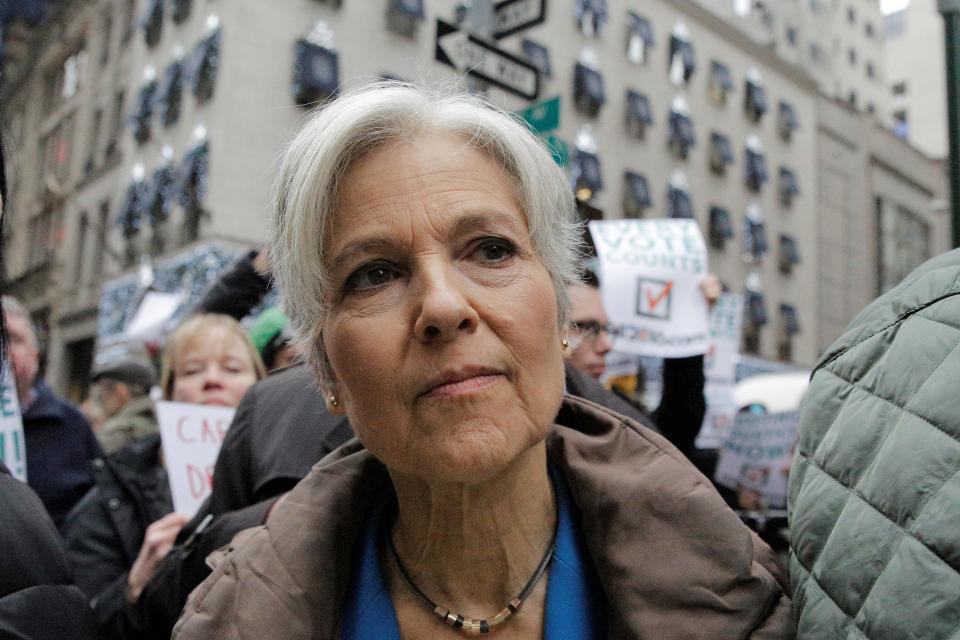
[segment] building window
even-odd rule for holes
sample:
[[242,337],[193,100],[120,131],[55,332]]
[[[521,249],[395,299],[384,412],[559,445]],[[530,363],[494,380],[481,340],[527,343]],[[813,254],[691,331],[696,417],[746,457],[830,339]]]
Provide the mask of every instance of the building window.
[[81,42],[46,75],[44,81],[44,113],[52,113],[55,109],[75,95],[81,88],[85,79],[87,58],[85,43]]
[[763,294],[758,291],[747,289],[745,292],[744,308],[745,308],[747,324],[753,325],[757,327],[761,327],[767,324],[768,318]]
[[597,155],[577,148],[570,159],[571,178],[574,186],[574,190],[577,200],[585,202],[590,200],[593,196],[603,188],[603,182],[600,161]]
[[95,243],[93,255],[92,274],[94,281],[98,281],[103,272],[104,258],[108,250],[107,243],[107,236],[109,227],[110,209],[110,205],[109,200],[105,200],[101,204],[99,209],[95,234]]
[[875,30],[873,24],[870,22],[865,22],[864,27],[865,34],[868,39],[874,38],[875,34]]
[[733,164],[734,158],[729,138],[723,134],[715,131],[711,133],[710,160],[710,167],[712,172],[718,175],[725,175],[727,166]]
[[653,116],[648,96],[640,93],[634,90],[628,89],[626,97],[627,106],[626,113],[626,126],[629,133],[636,138],[643,138],[645,134],[646,129],[653,124]]
[[798,39],[798,35],[796,27],[787,25],[785,32],[785,36],[788,43],[792,46],[796,46]]
[[759,192],[762,187],[768,179],[768,175],[766,167],[765,158],[757,136],[749,136],[745,147],[744,164],[744,178],[746,186],[753,192]]
[[42,140],[41,145],[43,152],[43,158],[42,187],[46,188],[56,185],[61,186],[65,184],[70,175],[70,167],[74,137],[74,114],[71,113],[63,118]]
[[123,12],[121,18],[123,22],[123,30],[121,36],[121,46],[125,47],[131,41],[135,27],[136,17],[136,13],[135,9],[137,0],[123,0]]
[[83,276],[84,258],[86,254],[86,247],[89,223],[87,213],[85,212],[80,215],[78,223],[77,241],[76,241],[74,257],[73,282],[78,283],[83,282]]
[[690,150],[696,145],[696,138],[694,126],[689,114],[685,99],[678,97],[674,99],[668,122],[669,129],[668,146],[677,158],[686,159]]
[[336,51],[304,39],[299,39],[295,44],[295,57],[293,71],[292,92],[295,103],[299,105],[308,105],[325,100],[336,94],[339,84],[339,57]]
[[388,30],[394,33],[408,37],[413,37],[420,22],[424,20],[423,0],[388,0],[386,17]]
[[109,160],[116,155],[119,136],[123,127],[125,110],[125,95],[124,91],[118,91],[114,97],[112,109],[112,114],[109,137],[105,149],[105,159]]
[[668,218],[681,219],[691,219],[695,218],[691,197],[685,176],[679,171],[675,171],[667,187],[666,208],[666,214]]
[[856,66],[858,57],[856,50],[852,48],[849,48],[847,54],[848,60],[851,66]]
[[857,106],[858,98],[856,90],[850,90],[849,92],[847,101],[851,107],[856,108]]
[[109,61],[110,55],[110,46],[112,38],[113,24],[113,16],[109,9],[104,15],[102,21],[102,28],[100,50],[99,64],[101,68],[105,67]]
[[176,123],[180,115],[182,106],[183,66],[182,61],[174,61],[166,69],[156,97],[157,103],[160,109],[160,120],[165,127]]
[[811,61],[815,64],[820,64],[823,58],[823,54],[822,49],[819,44],[815,42],[811,42],[809,46],[809,53]]
[[712,100],[719,105],[726,105],[727,97],[734,87],[729,68],[724,64],[716,60],[712,60],[709,87],[709,92]]
[[760,121],[767,109],[767,103],[765,89],[759,73],[756,70],[752,69],[748,72],[745,87],[744,108],[749,119],[755,123]]
[[28,269],[37,269],[43,267],[52,259],[55,247],[54,240],[54,223],[53,210],[45,209],[30,220],[28,231]]
[[676,23],[671,34],[669,52],[669,79],[675,86],[684,86],[689,82],[696,68],[694,50],[690,40],[689,32],[684,23]]
[[180,24],[186,21],[190,14],[192,2],[192,0],[171,0],[171,17],[175,23]]
[[148,0],[147,7],[140,20],[140,25],[144,32],[144,40],[148,47],[152,48],[158,44],[162,36],[163,16],[164,0]]
[[193,95],[200,104],[207,101],[213,96],[217,74],[220,64],[220,55],[221,31],[218,27],[197,44],[190,58],[190,64],[191,68],[190,79]]
[[798,182],[796,175],[792,170],[786,167],[781,167],[779,171],[779,191],[781,203],[785,206],[789,207],[792,203],[794,198],[800,193]]
[[179,173],[179,182],[177,186],[178,200],[185,212],[183,232],[183,241],[188,243],[199,238],[200,223],[204,213],[203,202],[206,194],[209,172],[209,145],[205,140],[198,143],[185,154]]
[[892,92],[894,96],[902,96],[906,95],[907,91],[907,81],[896,82],[892,87]]
[[743,249],[746,259],[753,262],[759,261],[768,251],[765,227],[758,210],[755,206],[751,206],[744,219]]
[[801,329],[799,321],[797,309],[792,305],[784,303],[780,305],[780,311],[784,330],[787,336],[792,336],[800,333]]
[[145,143],[151,137],[151,123],[158,85],[156,79],[152,79],[142,86],[138,93],[136,106],[130,120],[133,131],[134,139],[141,145]]
[[719,250],[725,249],[726,241],[734,237],[734,230],[728,210],[719,206],[711,206],[709,214],[709,237],[711,246]]
[[607,23],[608,19],[607,4],[606,0],[576,0],[575,5],[575,17],[578,27],[582,34],[588,37],[595,37],[601,34]]
[[800,256],[798,246],[796,240],[791,236],[783,233],[780,237],[780,244],[779,267],[781,272],[785,274],[791,273],[795,265],[800,264]]
[[552,77],[552,68],[549,50],[545,46],[527,38],[522,41],[521,48],[525,58],[538,69],[542,76],[546,78]]
[[627,171],[624,175],[624,191],[623,204],[625,216],[631,218],[637,218],[642,217],[644,211],[653,205],[646,177],[635,172]]
[[854,7],[847,7],[847,19],[849,24],[854,24],[856,20],[856,15]]
[[878,294],[886,291],[899,283],[912,271],[930,257],[930,226],[911,211],[887,199],[876,197],[875,208],[877,219],[878,275]]
[[786,141],[790,141],[794,133],[799,127],[799,125],[795,110],[791,104],[782,101],[779,103],[778,116],[778,131],[782,139]]
[[168,220],[175,199],[177,188],[177,182],[175,170],[171,165],[165,164],[155,169],[147,191],[143,205],[143,210],[151,226],[156,227]]
[[98,158],[99,140],[102,127],[103,115],[103,109],[97,108],[94,112],[90,131],[89,150],[87,159],[84,168],[86,173],[90,173],[95,168]]
[[869,79],[876,79],[876,70],[872,62],[868,61],[865,65],[865,73]]
[[632,12],[628,12],[627,55],[628,60],[635,64],[642,64],[647,61],[649,49],[655,45],[653,30],[648,20],[644,17]]
[[905,110],[899,110],[893,113],[894,124],[893,122],[892,132],[895,136],[903,140],[908,139],[909,131],[909,127],[908,112]]
[[605,102],[604,81],[599,70],[589,67],[582,62],[577,61],[575,68],[573,89],[575,107],[579,113],[592,117],[596,117]]
[[147,192],[147,186],[142,179],[135,179],[128,187],[124,195],[117,217],[117,223],[120,227],[123,237],[128,240],[139,234],[142,224],[142,212]]

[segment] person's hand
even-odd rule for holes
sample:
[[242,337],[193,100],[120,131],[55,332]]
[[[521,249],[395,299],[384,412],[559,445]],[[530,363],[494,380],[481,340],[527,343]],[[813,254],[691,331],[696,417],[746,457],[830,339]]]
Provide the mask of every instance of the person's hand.
[[707,273],[701,281],[699,287],[708,304],[708,307],[712,309],[717,300],[722,293],[723,289],[721,281],[715,274]]
[[269,248],[265,247],[259,251],[252,261],[252,265],[258,274],[264,276],[268,276],[270,272],[269,253]]
[[136,603],[144,587],[153,575],[159,564],[169,552],[180,530],[190,519],[184,514],[172,513],[150,524],[145,533],[143,544],[133,565],[128,574],[126,593],[127,600],[131,604]]

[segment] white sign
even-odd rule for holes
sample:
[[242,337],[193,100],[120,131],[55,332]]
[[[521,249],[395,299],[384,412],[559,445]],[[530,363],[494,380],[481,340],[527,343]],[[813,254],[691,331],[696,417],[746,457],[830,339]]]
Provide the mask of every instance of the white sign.
[[768,507],[781,507],[786,505],[787,481],[792,461],[799,419],[799,411],[772,414],[760,414],[740,413],[736,415],[732,430],[721,451],[715,474],[716,481],[733,489],[745,489],[761,493]]
[[136,338],[146,341],[158,338],[162,335],[166,323],[174,314],[180,306],[184,297],[182,293],[164,293],[151,291],[146,293],[141,302],[136,313],[125,330],[125,335],[130,338]]
[[544,22],[546,7],[546,0],[502,0],[494,6],[494,24],[493,36],[497,39],[504,37]]
[[16,386],[10,366],[3,366],[0,372],[0,460],[9,470],[14,477],[26,483],[27,477],[25,444],[22,420],[19,406]]
[[738,408],[734,399],[734,390],[742,321],[742,295],[725,293],[720,295],[710,313],[710,346],[704,358],[705,387],[704,392],[707,404],[707,409],[701,429],[696,442],[698,448],[714,449],[719,448],[727,436]]
[[704,241],[696,221],[688,219],[670,219],[590,221],[589,227],[599,257],[602,296],[610,323],[610,333],[615,351],[667,358],[686,357],[705,353],[709,345],[708,322],[708,305],[698,286],[707,272],[707,255]]
[[170,402],[157,402],[156,407],[165,464],[168,473],[175,511],[192,517],[211,492],[213,468],[223,440],[234,416],[235,409],[222,407]]
[[539,93],[539,73],[537,68],[525,60],[492,44],[461,30],[457,27],[438,19],[435,54],[437,60],[454,68],[461,73],[477,77],[528,100],[535,100]]

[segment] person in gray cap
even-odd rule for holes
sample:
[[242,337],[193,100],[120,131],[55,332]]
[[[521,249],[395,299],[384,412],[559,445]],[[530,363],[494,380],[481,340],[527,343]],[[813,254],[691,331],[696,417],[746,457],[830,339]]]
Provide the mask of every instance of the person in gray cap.
[[97,403],[102,407],[106,420],[97,431],[97,437],[104,451],[108,455],[134,442],[157,433],[158,429],[154,404],[150,396],[150,390],[156,383],[156,373],[152,364],[145,360],[130,358],[110,363],[96,368],[92,377],[93,382],[91,393]]

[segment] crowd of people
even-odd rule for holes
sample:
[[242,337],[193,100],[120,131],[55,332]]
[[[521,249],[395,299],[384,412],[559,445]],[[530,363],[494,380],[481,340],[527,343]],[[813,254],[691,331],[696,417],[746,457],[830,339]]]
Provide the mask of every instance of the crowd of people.
[[[53,393],[39,377],[38,339],[23,304],[7,296],[2,301],[8,360],[15,375],[26,443],[28,488],[0,470],[0,638],[206,639],[233,638],[439,638],[491,633],[506,638],[795,638],[828,638],[813,606],[842,601],[844,593],[809,586],[826,584],[818,550],[803,546],[794,557],[793,589],[778,556],[740,520],[710,480],[717,458],[694,445],[705,413],[703,356],[665,360],[661,404],[650,412],[635,397],[610,391],[600,383],[611,344],[598,275],[582,267],[581,229],[567,179],[538,140],[513,119],[472,96],[441,96],[400,83],[378,83],[347,92],[311,117],[285,152],[275,186],[270,248],[249,253],[215,283],[189,316],[166,337],[158,365],[140,352],[97,365],[91,377],[87,416]],[[174,511],[154,405],[154,399],[237,408],[214,465],[212,493],[192,518]],[[239,323],[277,283],[285,306],[264,311],[248,329]],[[806,478],[818,464],[814,438],[800,436]],[[700,286],[708,305],[722,292],[719,279],[709,274]],[[955,594],[941,596],[940,617],[955,615]],[[821,534],[800,520],[801,535]]]

